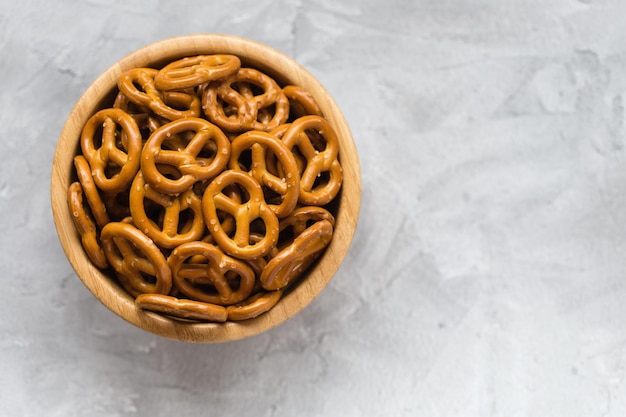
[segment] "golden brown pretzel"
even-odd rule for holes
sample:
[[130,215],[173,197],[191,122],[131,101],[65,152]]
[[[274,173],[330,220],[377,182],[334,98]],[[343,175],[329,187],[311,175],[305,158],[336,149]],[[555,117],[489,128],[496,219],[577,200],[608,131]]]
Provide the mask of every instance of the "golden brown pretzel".
[[281,233],[290,226],[292,229],[292,234],[296,236],[302,233],[306,229],[314,223],[323,220],[327,220],[334,228],[335,221],[334,216],[329,211],[322,207],[314,206],[301,206],[292,211],[289,216],[280,220],[280,227]]
[[88,256],[95,265],[100,268],[105,268],[109,265],[97,238],[97,229],[96,225],[85,209],[83,202],[83,190],[79,182],[75,182],[70,185],[68,192],[68,205],[72,216],[72,220],[80,236],[83,247]]
[[328,220],[321,220],[309,227],[296,237],[291,244],[284,248],[268,262],[261,275],[260,280],[263,288],[269,291],[283,288],[293,282],[318,258],[329,243],[333,234],[333,227]]
[[[232,256],[243,259],[250,259],[264,256],[276,245],[278,238],[279,224],[277,216],[264,200],[263,190],[253,177],[242,171],[227,170],[214,179],[209,185],[205,191],[202,202],[203,211],[205,222],[211,234],[222,250]],[[239,185],[248,196],[248,201],[241,203],[225,195],[223,191],[226,187],[234,184]],[[259,242],[250,244],[250,224],[258,218],[264,223],[265,234]],[[224,211],[234,217],[236,225],[233,238],[225,232],[218,215],[218,210]]]
[[[142,108],[151,110],[158,115],[168,120],[174,120],[186,117],[198,117],[201,113],[201,104],[199,98],[194,94],[179,92],[162,92],[156,88],[154,78],[158,74],[158,70],[150,68],[134,68],[123,73],[118,80],[118,87],[121,93],[125,95],[128,99],[136,105]],[[186,110],[179,110],[182,106]]]
[[107,211],[97,188],[93,180],[89,164],[85,157],[81,155],[77,155],[74,159],[74,164],[78,179],[80,183],[93,217],[97,225],[101,228],[110,221]]
[[[228,162],[231,150],[230,142],[219,128],[206,120],[194,117],[175,120],[164,125],[155,130],[145,144],[141,154],[141,168],[145,181],[158,191],[174,194],[182,193],[190,188],[196,182],[213,178],[222,171]],[[184,149],[177,150],[169,149],[163,149],[163,144],[173,137],[177,137],[190,132],[191,136],[187,142]],[[157,164],[173,166],[181,174],[180,178],[170,179],[157,169]],[[208,147],[212,154],[209,158],[200,156]],[[209,148],[212,144],[214,148]]]
[[[138,292],[143,293],[151,293],[168,294],[172,286],[171,271],[164,256],[154,242],[133,225],[123,222],[112,222],[104,226],[101,232],[101,239],[103,250],[110,264],[117,273],[122,275],[128,280],[128,284]],[[154,277],[148,280],[144,275]]]
[[[268,133],[261,131],[249,131],[240,135],[233,140],[229,164],[229,169],[246,171],[262,185],[279,195],[281,201],[277,204],[267,203],[279,218],[287,216],[295,207],[298,202],[298,197],[300,186],[300,178],[297,165],[292,153],[279,139]],[[268,153],[273,155],[282,168],[280,178],[268,171],[266,164]],[[246,150],[251,150],[251,160],[248,167],[243,165],[240,161],[240,157]]]
[[294,119],[307,115],[317,115],[321,117],[322,113],[313,96],[307,91],[299,86],[292,85],[288,85],[283,88],[283,91],[290,103],[290,117]]
[[180,299],[172,296],[160,294],[146,293],[137,296],[135,301],[137,306],[143,309],[172,316],[179,318],[204,321],[213,322],[225,322],[228,317],[225,307],[208,303],[185,299]]
[[[139,168],[142,140],[139,129],[134,119],[127,113],[120,109],[110,108],[98,111],[86,123],[82,131],[80,141],[82,153],[89,163],[94,181],[103,192],[110,193],[118,193],[128,188]],[[119,171],[113,175],[107,176],[112,165],[117,166]],[[121,141],[124,146],[120,150],[116,136],[121,135],[126,139]],[[101,140],[96,136],[101,129]],[[122,130],[118,133],[118,125]]]
[[[337,136],[331,125],[323,117],[310,115],[299,118],[291,124],[282,137],[283,143],[290,149],[297,147],[302,155],[306,158],[306,166],[301,174],[299,200],[301,204],[322,206],[333,200],[341,188],[342,180],[342,171],[341,166],[337,158],[339,149],[339,144]],[[324,149],[317,149],[307,131],[319,135]],[[317,179],[325,173],[329,176],[325,183],[317,184]]]
[[[189,189],[179,195],[164,194],[153,189],[150,185],[145,183],[142,172],[139,172],[132,184],[129,197],[130,211],[134,224],[154,241],[159,246],[170,249],[183,243],[201,239],[205,230],[201,199],[194,193],[193,189]],[[151,218],[147,213],[145,203],[146,199],[152,202],[163,211],[162,219]],[[183,216],[186,211],[189,215]]]
[[201,55],[190,57],[186,57],[175,61],[168,64],[159,71],[155,77],[155,87],[162,90],[178,90],[196,87],[202,84],[228,76],[236,72],[240,67],[241,62],[237,56],[225,54],[216,54],[212,55]]
[[[168,258],[168,264],[171,269],[174,283],[177,289],[190,298],[219,305],[230,305],[240,302],[248,297],[253,289],[255,281],[254,271],[244,262],[233,258],[223,253],[217,246],[205,242],[196,241],[183,244],[174,249]],[[185,262],[193,258],[193,263]],[[211,291],[207,290],[207,286],[211,287]],[[234,288],[230,281],[234,281]]]
[[226,307],[229,320],[238,321],[254,318],[268,311],[277,304],[282,296],[282,291],[280,290],[268,292],[264,291],[256,293],[240,303]]
[[[203,92],[202,101],[203,111],[210,120],[225,130],[232,132],[239,132],[245,130],[257,130],[270,131],[287,120],[289,113],[289,101],[276,81],[267,75],[257,70],[250,68],[240,68],[236,73],[208,85]],[[251,85],[261,89],[262,93],[254,94]],[[269,109],[275,107],[270,115]]]

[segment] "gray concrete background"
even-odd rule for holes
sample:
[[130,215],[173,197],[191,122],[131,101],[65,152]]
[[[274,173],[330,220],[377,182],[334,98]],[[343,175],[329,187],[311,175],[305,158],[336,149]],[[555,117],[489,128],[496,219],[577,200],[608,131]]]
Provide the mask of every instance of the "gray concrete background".
[[[2,275],[0,295],[0,410],[1,416],[534,416],[626,416],[626,127],[626,3],[621,0],[358,0],[206,1],[0,1],[0,256]],[[332,283],[303,313],[268,333],[231,344],[189,346],[136,330],[100,305],[76,278],[58,243],[50,211],[49,172],[57,137],[70,110],[89,83],[118,59],[141,46],[166,37],[205,31],[245,36],[277,48],[306,66],[334,95],[353,131],[362,162],[363,202],[358,232],[348,257]]]

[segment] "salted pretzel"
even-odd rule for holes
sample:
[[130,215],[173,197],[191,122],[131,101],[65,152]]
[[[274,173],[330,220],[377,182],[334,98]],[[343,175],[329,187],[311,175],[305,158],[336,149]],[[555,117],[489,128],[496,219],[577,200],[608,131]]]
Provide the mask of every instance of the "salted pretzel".
[[321,220],[306,229],[295,238],[292,243],[284,248],[268,262],[261,275],[260,280],[263,288],[269,291],[284,288],[297,279],[320,255],[330,242],[333,234],[333,225],[327,220]]
[[[99,111],[88,120],[82,130],[80,139],[81,149],[84,156],[89,163],[94,181],[100,190],[107,193],[115,193],[120,192],[128,188],[139,168],[142,140],[139,129],[134,119],[127,113],[120,109],[108,108]],[[124,135],[123,148],[118,148],[117,135]],[[109,176],[112,164],[119,170],[114,174]]]
[[[239,132],[246,130],[255,130],[270,131],[286,121],[289,114],[289,101],[276,81],[267,75],[252,68],[241,68],[234,74],[224,78],[210,84],[204,89],[202,97],[202,107],[205,114],[211,121],[226,131]],[[260,94],[255,94],[253,87],[263,90]],[[274,108],[270,117],[269,108]],[[262,121],[258,119],[260,113]]]
[[[141,293],[152,293],[167,294],[171,290],[172,284],[171,271],[164,256],[158,247],[152,240],[133,225],[125,222],[111,222],[102,228],[101,235],[102,247],[109,263],[117,273],[123,275],[132,288]],[[144,276],[153,277],[149,279]]]
[[307,91],[299,86],[292,85],[283,86],[283,92],[288,99],[290,104],[290,117],[294,119],[307,115],[317,115],[321,117],[322,113],[313,96]]
[[73,182],[70,186],[68,192],[68,203],[72,220],[81,238],[81,242],[86,253],[93,264],[100,268],[106,268],[108,263],[98,240],[96,224],[86,210],[83,201],[83,189],[80,182]]
[[[231,149],[230,141],[217,126],[203,119],[194,117],[175,120],[164,125],[155,130],[145,144],[141,156],[141,168],[145,181],[158,191],[176,194],[186,191],[196,182],[213,178],[222,171],[227,164]],[[178,137],[185,133],[192,133],[191,137],[186,144],[184,149],[164,149],[163,144],[173,137]],[[157,164],[172,166],[181,173],[180,178],[172,179],[167,177],[157,168]],[[208,148],[213,155],[206,157],[200,156]],[[213,144],[213,148],[208,147]]]
[[181,299],[168,295],[149,293],[145,293],[137,296],[135,300],[136,305],[142,309],[173,316],[178,318],[196,320],[211,322],[225,322],[228,317],[227,311],[223,306],[187,299]]
[[[265,201],[262,188],[250,174],[241,171],[227,170],[214,179],[205,190],[202,203],[204,218],[209,231],[219,246],[229,255],[243,259],[250,259],[262,256],[268,253],[277,242],[279,224],[277,216]],[[225,232],[218,214],[218,210],[228,213],[235,219],[236,228],[232,237]],[[239,202],[225,195],[223,189],[234,184],[240,186],[249,199],[244,202]],[[251,223],[258,219],[262,220],[265,232],[262,239],[254,244],[250,243]]]
[[[129,198],[130,212],[135,225],[161,247],[171,249],[183,243],[201,239],[205,231],[201,200],[191,188],[179,195],[173,195],[162,193],[153,189],[150,185],[145,183],[142,172],[139,172],[134,180],[130,190]],[[146,200],[151,201],[159,210],[163,212],[162,219],[154,219],[149,216],[145,204]],[[182,215],[188,212],[188,216]]]
[[[221,305],[231,305],[242,301],[250,295],[254,287],[255,279],[254,271],[243,261],[228,256],[216,246],[205,242],[195,241],[180,245],[174,249],[168,258],[168,264],[171,269],[175,286],[184,294],[196,300]],[[185,262],[193,257],[193,263]],[[227,276],[235,274],[235,279]],[[230,281],[235,281],[234,286]]]
[[237,56],[225,54],[215,54],[213,55],[201,55],[190,57],[186,57],[169,63],[158,72],[154,79],[156,88],[167,91],[191,88],[228,76],[236,72],[240,68],[241,64],[240,60]]
[[97,187],[94,182],[89,164],[85,157],[81,155],[74,156],[74,164],[78,179],[81,185],[92,215],[97,225],[101,228],[110,221],[105,205],[103,202]]
[[281,297],[283,292],[280,290],[268,292],[264,291],[256,293],[240,303],[226,307],[226,311],[228,316],[228,320],[236,321],[240,321],[254,318],[268,311],[277,304]]
[[[156,114],[168,120],[174,120],[186,117],[198,117],[201,113],[201,104],[199,99],[196,95],[182,92],[162,92],[156,88],[154,79],[159,71],[151,68],[134,68],[123,73],[118,80],[118,87],[121,93],[125,95],[130,101],[141,108],[152,110]],[[179,110],[183,108],[186,110]]]
[[[283,143],[290,149],[297,147],[299,151],[306,159],[306,166],[300,175],[300,183],[299,202],[306,205],[316,205],[321,206],[327,204],[335,198],[341,188],[342,180],[342,169],[338,159],[339,144],[336,133],[330,124],[323,117],[311,115],[299,118],[290,124],[282,136]],[[307,131],[320,136],[324,149],[317,149]],[[318,183],[317,179],[323,175],[329,175],[326,182]]]
[[[298,197],[300,185],[300,177],[295,159],[289,149],[276,137],[263,131],[249,131],[238,136],[232,142],[232,149],[228,167],[233,170],[245,170],[263,186],[268,188],[280,196],[280,201],[277,205],[268,201],[268,204],[279,218],[285,217],[293,210],[298,202]],[[281,168],[281,177],[272,174],[266,167],[266,161],[268,153],[275,157]],[[239,162],[242,155],[247,150],[251,150],[251,160],[248,167]]]
[[280,220],[280,229],[281,233],[288,228],[292,228],[291,232],[293,236],[297,236],[314,223],[323,220],[327,220],[334,228],[335,218],[329,211],[322,207],[314,206],[301,206],[292,211],[289,216]]

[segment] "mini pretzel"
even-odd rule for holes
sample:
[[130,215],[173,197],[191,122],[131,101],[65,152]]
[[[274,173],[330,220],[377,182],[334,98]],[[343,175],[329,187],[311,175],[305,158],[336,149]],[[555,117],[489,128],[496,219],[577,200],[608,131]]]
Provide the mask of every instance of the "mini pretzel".
[[[174,249],[168,258],[168,264],[171,269],[175,285],[182,293],[194,299],[220,305],[228,305],[240,302],[247,298],[253,290],[255,279],[254,271],[244,262],[230,257],[223,253],[217,246],[203,242],[196,241],[183,244]],[[236,288],[232,287],[227,276],[230,272],[237,276]],[[215,291],[210,292],[195,284],[199,283],[211,286]],[[193,263],[185,263],[189,258],[193,258]]]
[[83,247],[88,256],[95,265],[100,268],[106,268],[108,265],[105,255],[97,239],[97,230],[96,225],[93,220],[86,211],[83,202],[83,189],[79,182],[75,182],[70,185],[68,192],[68,203],[73,222],[80,235]]
[[280,228],[281,232],[289,227],[293,228],[292,232],[294,236],[301,234],[306,229],[314,223],[322,220],[326,220],[334,227],[335,220],[333,215],[327,210],[322,207],[314,206],[304,206],[296,208],[288,217],[280,220]]
[[[326,120],[318,116],[304,116],[294,121],[285,132],[282,138],[283,143],[290,149],[297,147],[302,155],[306,158],[307,162],[306,166],[301,174],[299,200],[301,204],[323,206],[333,200],[341,188],[342,180],[342,168],[337,158],[339,147],[338,139],[334,130]],[[316,149],[306,131],[312,131],[320,135],[325,141],[325,149],[321,150]],[[316,184],[317,178],[327,171],[329,177],[327,183]]]
[[308,228],[294,239],[292,243],[283,249],[274,257],[268,262],[260,277],[261,285],[268,291],[280,289],[285,287],[296,280],[304,270],[305,270],[316,260],[329,243],[333,234],[333,227],[329,221],[325,220],[321,220]]
[[228,319],[234,321],[239,321],[254,318],[268,311],[277,304],[282,296],[282,291],[280,290],[268,292],[263,291],[255,294],[238,304],[226,307],[226,311],[228,315]]
[[239,58],[233,55],[221,54],[213,55],[200,55],[192,57],[186,57],[168,64],[159,71],[155,77],[155,87],[162,90],[178,90],[195,87],[208,82],[231,75],[239,69],[241,63]]
[[[202,102],[204,112],[211,121],[227,131],[236,132],[246,130],[257,130],[270,131],[287,120],[289,112],[289,101],[278,85],[272,78],[261,72],[251,68],[240,68],[235,74],[212,83],[203,91]],[[260,88],[263,92],[257,95],[253,93],[250,85]],[[267,110],[274,105],[273,115],[269,119]],[[259,120],[260,113],[264,120]]]
[[[250,131],[242,134],[233,140],[229,164],[229,168],[233,170],[245,170],[263,186],[268,188],[279,195],[282,200],[279,204],[268,204],[280,219],[292,211],[298,202],[298,196],[300,185],[300,178],[297,165],[292,153],[279,139],[266,132],[258,131]],[[280,164],[282,177],[278,177],[269,172],[266,166],[266,160],[268,152],[275,156]],[[251,160],[249,168],[242,165],[239,160],[243,152],[249,149],[251,150]]]
[[[201,199],[190,189],[179,195],[173,195],[161,193],[155,190],[143,180],[143,172],[139,172],[132,184],[129,197],[131,215],[136,226],[153,240],[157,244],[165,248],[173,248],[183,243],[198,240],[203,236],[205,229],[203,218]],[[144,201],[148,199],[163,209],[163,217],[159,225],[147,215]],[[188,209],[191,215],[184,222],[181,216]]]
[[[112,193],[118,193],[128,188],[139,168],[142,140],[141,134],[135,120],[127,113],[120,109],[110,108],[99,111],[87,121],[82,131],[80,140],[82,152],[89,163],[94,181],[103,192]],[[125,143],[123,149],[118,148],[116,136],[118,125],[122,130],[121,134],[125,137]],[[118,167],[120,171],[109,178],[107,174],[112,164]],[[97,145],[99,141],[95,134],[101,129],[101,145]]]
[[180,318],[213,322],[225,322],[228,317],[227,311],[224,307],[208,303],[185,299],[180,299],[168,295],[149,293],[137,295],[135,302],[137,306],[143,309]]
[[[134,68],[123,73],[118,80],[118,88],[134,104],[143,108],[152,110],[156,114],[169,120],[174,120],[186,117],[198,117],[201,112],[201,108],[199,98],[193,94],[188,94],[180,92],[160,92],[155,86],[154,78],[158,74],[158,70],[150,68]],[[178,110],[179,107],[183,107],[187,110]],[[169,102],[173,106],[168,106]]]
[[110,221],[107,211],[96,186],[93,180],[89,164],[85,157],[81,155],[77,155],[74,159],[74,164],[78,178],[95,222],[101,228]]
[[[250,259],[260,257],[268,253],[277,242],[279,225],[277,216],[265,202],[262,188],[254,178],[247,173],[241,171],[227,170],[214,179],[205,190],[202,202],[203,211],[205,222],[211,234],[220,247],[229,255],[243,259]],[[261,240],[254,244],[250,244],[250,224],[258,218],[264,223],[265,234]],[[223,189],[234,184],[239,185],[248,196],[248,201],[243,203],[236,201],[224,194]],[[236,226],[232,239],[225,231],[218,216],[218,210],[224,211],[234,217]]]
[[[111,222],[102,228],[101,239],[103,250],[110,264],[116,272],[124,276],[128,281],[129,285],[137,291],[143,293],[151,293],[168,294],[172,286],[171,272],[163,255],[154,242],[133,225],[122,222]],[[148,279],[143,276],[149,276],[154,278]]]
[[288,99],[291,106],[290,110],[290,114],[294,119],[300,117],[307,115],[317,115],[321,117],[322,113],[314,98],[309,92],[302,88],[294,85],[288,85],[283,88],[283,92]]
[[[231,149],[230,142],[220,129],[208,121],[198,118],[185,118],[170,122],[156,129],[145,144],[141,156],[141,168],[145,181],[158,191],[176,194],[184,192],[198,181],[210,179],[220,173],[227,164]],[[185,133],[193,133],[184,149],[178,150],[163,149],[162,145],[171,138],[176,137]],[[168,178],[157,169],[157,164],[170,165],[176,168],[181,174],[180,178],[174,179]],[[201,152],[212,144],[215,145],[214,155],[210,158],[200,156]]]

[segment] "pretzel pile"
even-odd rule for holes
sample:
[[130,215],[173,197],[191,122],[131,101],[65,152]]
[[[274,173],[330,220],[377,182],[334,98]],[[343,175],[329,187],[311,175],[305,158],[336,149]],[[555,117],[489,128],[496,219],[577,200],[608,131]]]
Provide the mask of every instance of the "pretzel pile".
[[279,301],[285,289],[319,258],[333,237],[334,217],[328,208],[342,186],[342,171],[338,156],[338,138],[309,92],[295,85],[280,86],[272,77],[256,69],[242,66],[241,60],[235,55],[217,54],[182,58],[159,69],[137,67],[122,74],[118,81],[118,92],[112,107],[100,110],[87,121],[80,136],[80,153],[74,158],[77,180],[68,188],[68,205],[85,251],[95,266],[112,271],[140,308],[183,319],[214,322],[247,320],[268,311]]

